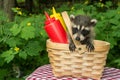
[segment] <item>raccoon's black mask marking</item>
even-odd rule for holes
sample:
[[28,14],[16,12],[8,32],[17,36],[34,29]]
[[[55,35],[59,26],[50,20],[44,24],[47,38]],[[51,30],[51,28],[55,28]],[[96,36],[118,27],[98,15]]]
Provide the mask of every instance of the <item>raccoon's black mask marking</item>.
[[[97,21],[96,19],[91,19],[90,17],[81,15],[76,16],[72,15],[70,17],[72,25],[72,30],[73,38],[78,41],[82,44],[86,44],[86,49],[87,47],[88,51],[93,51],[94,49],[93,43],[94,35],[94,30],[93,29]],[[69,49],[72,51],[74,51],[76,47],[75,47],[73,42],[71,39],[70,42]]]
[[75,39],[78,41],[80,41],[81,40],[79,36],[80,36],[81,33],[84,37],[87,36],[90,32],[90,30],[86,30],[86,29],[81,30],[81,26],[80,29],[76,28],[73,28],[72,26],[72,34],[75,35],[73,34],[78,34],[78,37],[77,35]]

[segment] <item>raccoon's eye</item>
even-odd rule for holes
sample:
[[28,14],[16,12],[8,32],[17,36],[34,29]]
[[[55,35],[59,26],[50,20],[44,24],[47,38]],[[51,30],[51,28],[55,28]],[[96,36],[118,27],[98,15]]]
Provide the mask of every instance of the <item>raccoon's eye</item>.
[[85,30],[84,28],[81,32],[81,35],[82,33],[84,37],[85,36],[89,34],[90,32],[90,30]]
[[77,28],[73,28],[72,26],[72,34],[74,34],[78,32],[78,29]]

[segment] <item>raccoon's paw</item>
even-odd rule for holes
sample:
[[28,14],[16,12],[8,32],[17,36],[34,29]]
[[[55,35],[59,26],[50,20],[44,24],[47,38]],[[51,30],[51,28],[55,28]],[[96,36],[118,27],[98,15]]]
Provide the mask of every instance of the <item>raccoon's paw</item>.
[[89,43],[86,45],[86,47],[90,53],[91,52],[95,50],[93,49],[95,49],[93,44]]
[[74,44],[69,44],[69,50],[71,51],[75,51],[76,47]]

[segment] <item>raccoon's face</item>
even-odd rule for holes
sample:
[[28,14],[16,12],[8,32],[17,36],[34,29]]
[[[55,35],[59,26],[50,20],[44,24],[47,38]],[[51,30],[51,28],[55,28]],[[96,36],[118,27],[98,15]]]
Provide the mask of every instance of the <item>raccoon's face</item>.
[[94,27],[97,21],[96,19],[91,19],[90,17],[81,15],[76,16],[72,15],[71,14],[70,19],[72,23],[72,28],[73,38],[78,41],[82,41],[86,39],[87,37],[91,37],[91,32],[93,31],[93,27]]

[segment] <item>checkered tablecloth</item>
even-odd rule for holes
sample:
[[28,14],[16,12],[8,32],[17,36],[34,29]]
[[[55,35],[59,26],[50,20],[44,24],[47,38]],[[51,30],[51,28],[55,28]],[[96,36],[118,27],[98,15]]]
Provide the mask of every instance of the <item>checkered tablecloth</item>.
[[[84,78],[79,78],[65,77],[58,78],[53,75],[52,72],[51,66],[48,64],[49,65],[45,65],[38,68],[25,79],[28,80],[93,80],[91,79],[86,78],[82,79]],[[112,68],[105,67],[102,78],[101,80],[120,80],[120,69]]]

